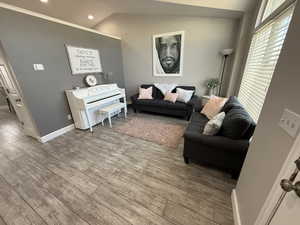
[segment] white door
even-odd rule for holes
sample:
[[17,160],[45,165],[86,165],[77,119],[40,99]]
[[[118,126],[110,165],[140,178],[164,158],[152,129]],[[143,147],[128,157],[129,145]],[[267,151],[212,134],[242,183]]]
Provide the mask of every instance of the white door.
[[35,137],[37,136],[37,133],[34,126],[30,116],[25,106],[24,105],[22,98],[16,87],[15,81],[7,69],[6,66],[1,64],[0,67],[0,79],[3,86],[5,90],[10,102],[14,109],[16,113],[21,125],[24,130],[25,134]]
[[[285,196],[278,209],[274,216],[270,222],[270,225],[299,225],[300,223],[300,183],[298,183],[299,187],[299,197],[293,190],[285,194]],[[299,180],[300,182],[300,175],[298,175],[292,185],[295,185]],[[295,187],[292,188],[296,188],[296,185]]]
[[300,225],[300,134],[296,140],[278,176],[260,213],[255,225]]

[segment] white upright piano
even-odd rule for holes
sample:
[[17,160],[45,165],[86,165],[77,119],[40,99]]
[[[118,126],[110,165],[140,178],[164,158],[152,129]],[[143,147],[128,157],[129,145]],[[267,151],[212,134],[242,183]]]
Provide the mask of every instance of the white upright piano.
[[97,124],[101,122],[105,119],[105,115],[99,113],[99,110],[112,104],[118,103],[122,100],[126,104],[126,98],[125,89],[118,88],[117,84],[106,84],[104,85],[99,85],[92,87],[78,89],[68,90],[65,91],[67,96],[70,107],[75,125],[76,128],[81,129],[87,129],[89,128],[92,132],[92,127]]

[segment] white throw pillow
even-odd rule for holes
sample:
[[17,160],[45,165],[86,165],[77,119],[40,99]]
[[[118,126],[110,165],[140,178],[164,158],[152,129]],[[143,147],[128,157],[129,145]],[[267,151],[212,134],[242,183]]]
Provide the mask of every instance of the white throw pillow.
[[177,101],[183,102],[185,103],[189,102],[192,97],[194,93],[194,91],[192,90],[187,90],[180,88],[176,88],[176,92],[178,95]]
[[138,99],[153,99],[152,94],[152,87],[150,87],[146,89],[144,88],[139,88],[139,94]]
[[217,134],[221,128],[223,121],[225,117],[225,112],[221,112],[212,118],[205,126],[203,133],[205,135],[210,135],[212,136]]
[[176,88],[177,84],[172,84],[158,83],[154,83],[154,86],[159,89],[164,96],[169,92],[171,92]]

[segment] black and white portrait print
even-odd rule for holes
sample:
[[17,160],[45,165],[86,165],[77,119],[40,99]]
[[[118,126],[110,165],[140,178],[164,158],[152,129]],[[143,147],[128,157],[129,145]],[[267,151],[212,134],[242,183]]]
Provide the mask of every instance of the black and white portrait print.
[[183,56],[184,34],[183,30],[179,32],[176,32],[157,35],[153,35],[153,66],[154,76],[181,76],[182,74]]

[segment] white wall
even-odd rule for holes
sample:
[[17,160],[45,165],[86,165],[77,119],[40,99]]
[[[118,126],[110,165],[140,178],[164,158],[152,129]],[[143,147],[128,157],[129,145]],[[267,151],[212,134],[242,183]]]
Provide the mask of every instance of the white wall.
[[273,77],[254,137],[251,145],[236,189],[238,202],[239,203],[242,225],[253,225],[279,172],[289,152],[294,140],[283,131],[278,125],[279,121],[284,109],[287,108],[299,114],[300,114],[300,102],[299,104],[300,94],[299,88],[300,80],[300,65],[299,61],[300,47],[299,43],[300,29],[300,5],[298,2],[290,28]]
[[[235,48],[239,21],[235,19],[229,19],[205,17],[185,17],[163,16],[152,16],[136,15],[118,14],[110,17],[96,27],[99,31],[110,34],[117,35],[122,37],[122,49],[124,69],[125,85],[128,95],[136,93],[138,86],[143,83],[166,82],[189,85],[193,85],[197,87],[198,94],[202,95],[206,93],[206,89],[203,85],[208,78],[215,78],[219,76],[222,62],[222,57],[219,53],[220,50],[226,48]],[[152,67],[152,36],[155,34],[177,31],[185,30],[185,40],[184,57],[183,76],[179,78],[161,78],[153,76]],[[228,65],[227,77],[231,69],[231,59]]]

